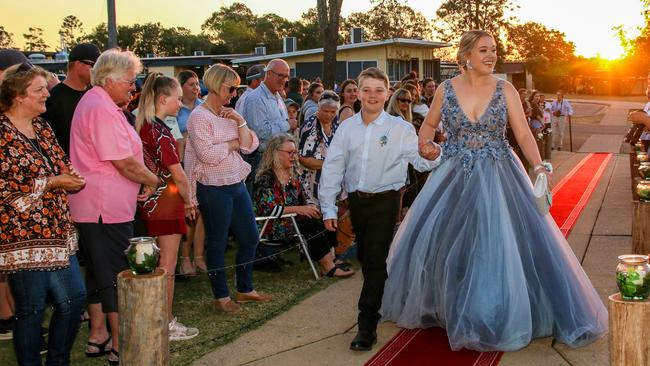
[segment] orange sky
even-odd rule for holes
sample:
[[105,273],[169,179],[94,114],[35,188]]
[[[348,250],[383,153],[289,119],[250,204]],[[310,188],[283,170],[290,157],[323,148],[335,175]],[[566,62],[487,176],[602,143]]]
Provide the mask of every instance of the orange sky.
[[[623,23],[631,35],[643,21],[641,14],[642,8],[640,0],[596,1],[588,0],[514,0],[521,7],[514,14],[522,21],[536,21],[561,31],[567,35],[567,39],[575,43],[577,54],[585,56],[594,56],[598,54],[606,58],[615,58],[621,55],[622,49],[612,28]],[[18,1],[0,0],[0,25],[13,34],[14,43],[20,47],[25,43],[22,35],[31,26],[37,26],[44,29],[46,42],[53,48],[58,47],[58,30],[64,17],[71,14],[77,16],[84,24],[84,29],[88,31],[106,19],[106,0],[26,0]],[[159,21],[166,26],[184,26],[198,33],[203,22],[210,14],[221,6],[233,4],[232,0],[192,0],[188,1],[170,0],[145,1],[141,0],[116,0],[118,22],[125,24],[153,22]],[[273,12],[291,20],[299,19],[300,14],[316,4],[316,0],[309,0],[298,2],[294,0],[239,0],[258,14]],[[403,2],[424,14],[427,19],[432,19],[443,0],[407,0]],[[369,0],[344,0],[342,12],[344,16],[352,12],[368,10],[372,6]]]

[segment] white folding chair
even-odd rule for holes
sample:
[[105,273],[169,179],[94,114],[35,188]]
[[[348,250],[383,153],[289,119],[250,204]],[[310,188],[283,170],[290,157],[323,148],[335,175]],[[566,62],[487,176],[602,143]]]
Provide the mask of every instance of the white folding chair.
[[294,229],[302,250],[307,260],[316,279],[318,280],[320,277],[310,256],[309,253],[306,239],[300,231],[296,219],[297,214],[293,213],[288,214],[284,214],[279,217],[274,216],[256,217],[256,222],[263,222],[263,223],[259,231],[259,235],[260,243],[266,245],[273,246],[273,243],[268,242],[266,239],[263,239],[263,235],[268,225],[271,220],[282,219],[290,219],[293,225]]

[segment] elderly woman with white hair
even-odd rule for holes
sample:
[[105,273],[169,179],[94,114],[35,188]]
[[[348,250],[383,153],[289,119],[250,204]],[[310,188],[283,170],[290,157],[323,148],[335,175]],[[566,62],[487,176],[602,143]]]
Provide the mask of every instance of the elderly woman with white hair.
[[[69,195],[69,203],[72,216],[78,230],[84,251],[87,268],[86,277],[90,318],[90,330],[86,356],[97,357],[108,353],[109,364],[119,364],[118,317],[116,278],[118,273],[128,268],[124,252],[133,236],[133,221],[138,200],[146,199],[158,182],[158,178],[145,167],[141,139],[122,113],[121,106],[128,103],[135,88],[136,75],[141,69],[140,60],[131,52],[112,49],[102,53],[96,61],[91,74],[93,88],[84,94],[74,113],[71,125],[70,148],[70,161],[86,179],[86,186],[80,192]],[[106,316],[110,325],[111,333],[107,331]]]
[[340,97],[333,91],[329,90],[323,92],[318,103],[318,111],[305,121],[300,130],[300,138],[298,147],[300,164],[305,167],[300,178],[309,201],[318,204],[318,187],[323,163],[329,146],[339,125],[337,115],[340,104]]

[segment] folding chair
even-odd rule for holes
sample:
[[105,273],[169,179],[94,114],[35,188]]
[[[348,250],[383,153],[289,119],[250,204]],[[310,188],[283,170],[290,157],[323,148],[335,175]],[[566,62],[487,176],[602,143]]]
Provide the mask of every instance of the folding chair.
[[272,246],[273,244],[269,242],[265,239],[263,239],[263,235],[268,224],[271,220],[282,219],[291,219],[294,229],[302,250],[307,260],[317,281],[320,277],[310,256],[308,251],[306,239],[300,231],[296,219],[297,214],[293,213],[288,214],[284,214],[279,217],[275,216],[255,217],[257,222],[263,222],[259,234],[260,243]]

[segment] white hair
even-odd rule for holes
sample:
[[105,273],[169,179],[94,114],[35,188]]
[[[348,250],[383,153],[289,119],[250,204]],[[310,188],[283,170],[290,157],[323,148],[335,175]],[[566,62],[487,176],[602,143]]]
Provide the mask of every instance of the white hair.
[[142,69],[142,65],[139,58],[132,51],[122,51],[116,48],[104,51],[97,60],[91,72],[91,81],[92,85],[105,86],[106,80],[109,78],[115,80],[125,76],[128,73],[139,73]]

